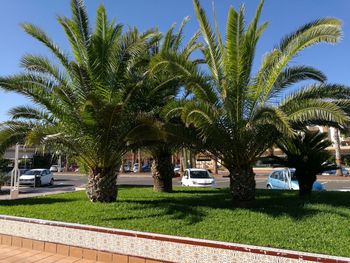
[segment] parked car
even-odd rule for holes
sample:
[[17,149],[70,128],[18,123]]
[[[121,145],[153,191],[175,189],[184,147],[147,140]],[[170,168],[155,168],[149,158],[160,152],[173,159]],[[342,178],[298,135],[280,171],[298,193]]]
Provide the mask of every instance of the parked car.
[[180,175],[180,165],[175,165],[174,168],[174,177],[179,177]]
[[[332,169],[334,170],[329,170],[322,172],[322,175],[336,175],[336,169]],[[343,175],[344,176],[349,176],[349,172],[346,168],[342,167],[341,167]]]
[[141,169],[142,172],[150,172],[151,171],[151,167],[147,164],[146,164],[142,166]]
[[[268,177],[267,183],[266,184],[268,189],[282,189],[299,190],[299,184],[297,179],[295,175],[295,169],[277,169],[273,171],[272,171]],[[326,190],[324,186],[320,182],[316,181],[315,181],[313,185],[312,190],[317,191],[324,191]]]
[[201,169],[189,168],[191,169],[186,169],[183,176],[181,180],[181,184],[184,186],[203,187],[215,187],[216,183],[214,177],[205,169]]
[[54,183],[54,178],[50,170],[46,169],[33,169],[26,171],[24,174],[19,177],[19,184],[22,185],[30,185],[34,186],[39,187],[42,185],[53,185]]
[[[148,164],[144,164],[143,166],[142,164],[141,171],[142,172],[150,172],[151,168]],[[136,163],[135,163],[133,167],[133,172],[136,173],[138,172],[138,165],[140,164]]]
[[122,171],[127,172],[131,172],[131,168],[129,164],[124,164],[124,166],[120,168],[120,172],[124,172]]
[[52,165],[50,168],[50,172],[63,172],[64,170],[64,168],[59,166],[60,165]]
[[132,171],[135,173],[139,172],[138,171],[138,163],[134,163]]

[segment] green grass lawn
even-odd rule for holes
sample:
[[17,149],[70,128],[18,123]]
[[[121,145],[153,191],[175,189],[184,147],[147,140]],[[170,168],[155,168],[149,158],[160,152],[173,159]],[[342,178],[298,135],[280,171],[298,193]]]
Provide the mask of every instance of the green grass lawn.
[[118,202],[111,204],[96,204],[88,201],[84,192],[79,192],[20,200],[8,201],[0,201],[0,214],[3,214],[102,226],[170,234],[173,235],[193,237],[274,247],[345,256],[350,256],[350,193],[334,192],[314,193],[312,201],[304,206],[300,206],[296,192],[258,190],[255,208],[245,209],[232,208],[227,189],[193,189],[175,188],[175,192],[170,194],[153,193],[151,188],[128,188],[124,187],[119,190]]

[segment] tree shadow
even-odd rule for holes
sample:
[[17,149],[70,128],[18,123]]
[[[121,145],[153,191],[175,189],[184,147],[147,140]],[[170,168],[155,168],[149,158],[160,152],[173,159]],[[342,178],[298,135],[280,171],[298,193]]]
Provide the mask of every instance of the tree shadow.
[[161,208],[162,215],[169,216],[170,218],[183,221],[186,225],[194,224],[203,221],[207,214],[204,208],[219,209],[227,209],[233,211],[237,209],[241,209],[266,214],[272,217],[277,218],[283,216],[287,216],[296,221],[315,216],[320,213],[325,212],[334,213],[346,219],[350,219],[350,213],[340,211],[325,207],[320,208],[316,205],[326,205],[338,208],[350,208],[350,203],[349,194],[338,192],[331,192],[313,193],[312,197],[307,204],[303,203],[298,196],[298,192],[294,191],[285,191],[257,190],[257,198],[251,207],[245,208],[234,207],[228,189],[196,190],[185,189],[183,190],[176,190],[171,193],[157,193],[157,198],[151,199],[128,199],[120,200],[121,203],[132,204],[131,209],[154,209]]
[[0,207],[3,206],[3,207],[8,206],[28,205],[46,205],[58,203],[63,203],[74,202],[80,199],[72,198],[64,198],[54,197],[46,198],[40,197],[42,198],[27,198],[11,200],[0,200]]

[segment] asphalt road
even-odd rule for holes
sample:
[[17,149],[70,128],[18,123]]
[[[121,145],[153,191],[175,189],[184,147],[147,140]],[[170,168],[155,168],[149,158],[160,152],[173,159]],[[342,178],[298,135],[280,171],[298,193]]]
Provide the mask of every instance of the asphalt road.
[[[350,178],[339,178],[332,176],[320,176],[318,180],[325,185],[326,189],[330,191],[350,191]],[[153,183],[151,176],[134,177],[120,176],[118,179],[118,185],[142,185],[151,186]],[[266,189],[267,175],[257,175],[256,178],[256,187],[259,189]],[[229,187],[229,178],[225,177],[219,177],[216,179],[217,187]],[[181,186],[180,178],[173,178],[173,185],[177,186]]]
[[[87,181],[86,176],[70,175],[55,174],[55,184],[53,188],[49,187],[42,187],[45,188],[52,189],[72,187],[84,187]],[[350,191],[350,177],[321,176],[319,176],[318,181],[325,185],[326,189],[332,191]],[[150,174],[136,174],[131,173],[127,174],[123,174],[118,177],[118,185],[142,185],[149,186],[153,185],[153,180]],[[256,182],[257,188],[262,189],[266,188],[267,174],[260,174],[256,176]],[[217,185],[219,187],[229,187],[229,178],[227,177],[218,176],[216,179]],[[180,186],[180,178],[174,178],[172,183],[176,186]]]
[[[78,188],[84,188],[87,182],[87,177],[83,175],[67,174],[58,173],[54,174],[55,182],[54,186],[43,186],[39,188],[27,187],[20,187],[20,195],[23,197],[28,197],[40,195],[44,195],[65,192],[70,192],[74,191]],[[325,186],[328,191],[350,191],[350,177],[321,176],[317,179]],[[135,174],[131,173],[118,176],[118,185],[126,185],[130,186],[134,185],[153,186],[153,180],[150,174]],[[265,189],[266,187],[267,174],[260,174],[256,176],[256,186],[260,189]],[[216,177],[217,187],[229,187],[229,178],[220,176]],[[9,187],[4,187],[0,199],[8,199]],[[180,178],[173,178],[173,186],[180,186]]]

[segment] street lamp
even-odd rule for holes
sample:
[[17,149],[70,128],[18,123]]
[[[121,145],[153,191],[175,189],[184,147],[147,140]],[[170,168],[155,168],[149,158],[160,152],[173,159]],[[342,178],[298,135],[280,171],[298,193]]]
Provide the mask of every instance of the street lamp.
[[10,198],[13,199],[17,198],[19,194],[19,180],[20,172],[18,168],[18,158],[19,148],[19,144],[16,144],[15,151],[15,158],[14,167],[12,171],[11,172],[11,183]]

